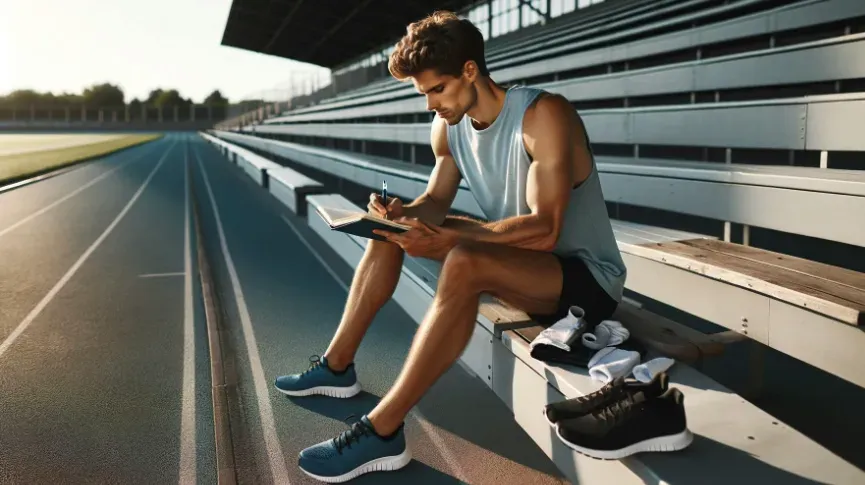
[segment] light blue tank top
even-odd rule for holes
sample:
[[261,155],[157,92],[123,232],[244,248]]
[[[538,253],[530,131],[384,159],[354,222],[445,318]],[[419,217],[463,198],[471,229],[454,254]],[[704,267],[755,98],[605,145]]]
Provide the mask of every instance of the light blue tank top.
[[[463,178],[489,221],[532,213],[526,202],[526,186],[528,169],[531,161],[524,146],[522,124],[525,111],[544,90],[523,86],[516,86],[508,89],[501,113],[487,129],[479,130],[473,127],[469,116],[464,116],[459,124],[446,127],[450,150]],[[614,300],[621,301],[626,274],[626,268],[620,254],[607,211],[594,158],[592,153],[592,171],[588,178],[572,190],[559,239],[553,252],[563,256],[576,256],[582,259],[599,283]]]

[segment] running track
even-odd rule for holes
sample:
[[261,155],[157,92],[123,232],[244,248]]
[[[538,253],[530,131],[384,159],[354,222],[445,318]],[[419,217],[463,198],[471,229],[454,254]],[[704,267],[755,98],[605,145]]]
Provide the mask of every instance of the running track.
[[[393,301],[378,314],[355,360],[364,393],[347,401],[321,397],[287,398],[271,386],[276,375],[306,369],[310,355],[323,353],[339,321],[352,269],[304,224],[195,133],[180,133],[97,160],[64,174],[0,194],[0,484],[71,483],[217,483],[209,347],[198,265],[192,206],[198,206],[202,235],[227,336],[222,352],[232,380],[231,439],[238,483],[318,483],[298,470],[296,456],[303,447],[334,437],[345,428],[344,418],[369,412],[397,377],[417,326]],[[565,483],[559,473],[515,422],[504,404],[480,381],[455,364],[425,397],[407,421],[407,436],[415,459],[400,472],[367,474],[350,484]]]

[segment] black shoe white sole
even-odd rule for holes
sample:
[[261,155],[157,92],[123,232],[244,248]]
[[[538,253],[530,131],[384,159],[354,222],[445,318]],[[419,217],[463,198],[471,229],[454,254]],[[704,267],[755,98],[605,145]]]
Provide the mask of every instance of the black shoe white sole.
[[384,471],[396,471],[406,466],[412,459],[412,455],[407,446],[406,449],[399,455],[379,458],[366,463],[345,474],[337,476],[321,476],[313,474],[305,470],[301,466],[300,469],[307,475],[322,482],[331,483],[341,483],[358,477],[369,472]]
[[557,424],[556,422],[551,421],[546,411],[541,412],[543,413],[545,419],[550,426],[551,427],[555,428]]
[[298,397],[314,395],[321,395],[338,398],[349,398],[354,396],[361,392],[361,387],[359,382],[356,383],[348,387],[320,386],[302,390],[292,391],[276,388],[281,393],[291,396]]
[[614,460],[621,459],[640,452],[664,452],[677,451],[687,447],[693,442],[693,434],[687,429],[679,433],[671,435],[661,436],[638,442],[620,449],[610,450],[598,450],[582,447],[569,442],[560,434],[559,427],[556,427],[556,433],[560,440],[570,448],[584,455],[594,458],[606,460]]

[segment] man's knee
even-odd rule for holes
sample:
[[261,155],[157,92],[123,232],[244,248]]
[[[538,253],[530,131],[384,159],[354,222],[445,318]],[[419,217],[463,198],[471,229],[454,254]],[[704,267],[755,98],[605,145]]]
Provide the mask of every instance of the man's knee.
[[468,289],[480,290],[481,281],[483,281],[484,267],[484,262],[489,256],[476,246],[459,244],[450,250],[444,260],[442,268],[440,284],[452,286],[457,286]]

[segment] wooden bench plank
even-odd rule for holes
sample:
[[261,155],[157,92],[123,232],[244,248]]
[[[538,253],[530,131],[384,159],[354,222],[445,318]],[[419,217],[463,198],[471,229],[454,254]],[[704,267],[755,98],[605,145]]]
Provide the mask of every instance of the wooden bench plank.
[[522,311],[508,305],[497,298],[485,293],[481,295],[479,313],[490,321],[494,328],[493,332],[496,337],[499,337],[502,331],[536,325],[536,323],[529,315]]
[[703,249],[711,250],[749,260],[754,262],[773,266],[819,278],[852,288],[862,292],[862,298],[865,299],[865,274],[844,268],[758,248],[736,244],[731,244],[720,241],[707,239],[705,240],[686,240],[681,243]]
[[625,252],[686,270],[694,273],[741,287],[826,315],[845,323],[859,325],[865,315],[865,305],[859,301],[861,295],[851,288],[841,285],[822,286],[817,284],[815,279],[802,274],[770,267],[757,265],[752,261],[703,249],[679,242],[651,243],[640,245],[624,244],[620,245]]

